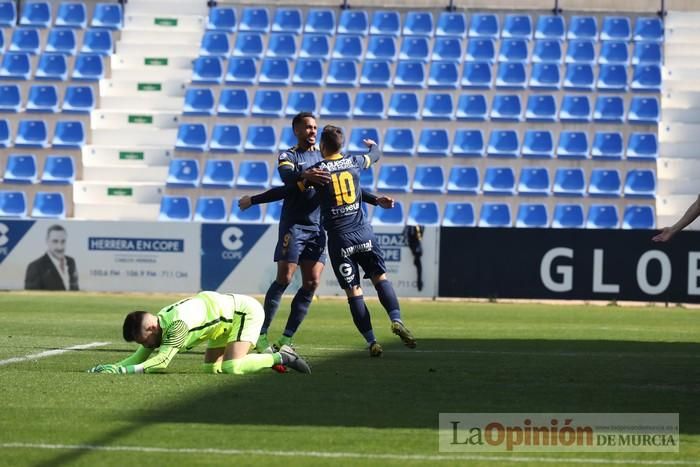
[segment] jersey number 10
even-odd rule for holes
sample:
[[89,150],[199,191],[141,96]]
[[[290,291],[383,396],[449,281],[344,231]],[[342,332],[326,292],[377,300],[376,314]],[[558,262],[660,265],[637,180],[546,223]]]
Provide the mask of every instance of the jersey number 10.
[[354,203],[356,199],[356,192],[352,175],[348,172],[332,173],[331,176],[337,206]]

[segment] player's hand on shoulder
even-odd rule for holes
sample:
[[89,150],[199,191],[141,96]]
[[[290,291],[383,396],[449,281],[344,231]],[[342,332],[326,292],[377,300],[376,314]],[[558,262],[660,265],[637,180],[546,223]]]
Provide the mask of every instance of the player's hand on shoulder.
[[301,178],[313,184],[320,185],[322,186],[328,184],[331,180],[330,173],[326,170],[316,167],[305,170],[301,175]]
[[390,209],[394,207],[394,202],[395,202],[393,198],[385,196],[379,196],[381,197],[377,197],[377,204],[381,207],[385,209]]
[[244,211],[250,207],[252,206],[252,200],[251,196],[245,195],[238,200],[238,205],[241,210]]

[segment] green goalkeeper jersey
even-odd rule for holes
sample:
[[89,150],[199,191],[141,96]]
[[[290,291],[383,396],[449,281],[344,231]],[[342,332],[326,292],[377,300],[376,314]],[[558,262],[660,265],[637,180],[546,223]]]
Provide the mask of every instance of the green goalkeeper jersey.
[[221,294],[214,292],[201,292],[195,296],[181,300],[160,310],[157,315],[162,332],[162,341],[155,354],[151,355],[155,349],[146,348],[140,345],[134,354],[116,364],[125,367],[128,373],[151,373],[163,371],[169,364],[179,350],[188,350],[203,342],[213,340],[231,331],[235,319],[240,319],[233,313],[237,309],[236,296],[232,294]]

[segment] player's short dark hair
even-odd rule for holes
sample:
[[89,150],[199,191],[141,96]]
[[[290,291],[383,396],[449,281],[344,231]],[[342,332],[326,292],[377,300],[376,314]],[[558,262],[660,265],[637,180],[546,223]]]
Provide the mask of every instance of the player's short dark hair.
[[323,129],[320,140],[325,152],[333,154],[339,153],[343,145],[344,141],[344,137],[342,129],[338,127],[331,125],[326,125]]
[[56,224],[50,226],[47,230],[46,238],[48,239],[48,238],[52,232],[56,231],[57,232],[66,232],[66,230],[63,226]]
[[123,324],[123,337],[125,341],[130,342],[135,341],[137,337],[141,334],[142,324],[144,318],[148,313],[144,311],[131,311],[126,317]]
[[305,118],[311,118],[315,120],[315,117],[313,113],[309,112],[300,112],[293,117],[292,124],[292,128],[296,128],[298,124],[302,123]]

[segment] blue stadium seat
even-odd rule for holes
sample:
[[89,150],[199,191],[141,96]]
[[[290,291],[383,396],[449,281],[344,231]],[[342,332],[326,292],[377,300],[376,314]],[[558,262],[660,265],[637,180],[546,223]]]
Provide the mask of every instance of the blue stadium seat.
[[51,7],[49,2],[39,1],[35,1],[33,2],[28,2],[24,3],[19,23],[22,26],[26,26],[46,28],[50,26],[52,17],[51,12]]
[[571,40],[568,44],[565,62],[568,64],[587,64],[589,65],[594,63],[596,59],[595,45],[594,42],[587,40]]
[[445,210],[442,223],[442,226],[474,227],[476,224],[473,205],[468,202],[447,202],[445,205]]
[[558,158],[569,158],[584,159],[588,157],[589,149],[588,140],[586,132],[582,131],[564,130],[560,132],[557,153]]
[[472,39],[468,40],[466,54],[466,61],[475,62],[487,62],[492,63],[496,61],[495,43],[493,39],[485,38],[480,39]]
[[403,36],[417,36],[432,37],[434,28],[433,19],[432,14],[428,11],[409,11],[406,15],[403,30]]
[[[205,31],[204,35],[201,42],[199,53],[204,56],[220,56],[225,57],[229,55],[231,51],[231,45],[227,33],[223,31]],[[239,40],[244,36],[239,36]]]
[[73,184],[76,175],[74,159],[70,156],[53,155],[46,156],[43,172],[41,178],[41,184]]
[[491,65],[486,62],[464,62],[463,73],[461,84],[462,88],[468,88],[491,89],[492,77]]
[[655,161],[658,155],[658,143],[656,133],[646,133],[633,132],[629,136],[626,153],[627,160],[651,161]]
[[341,12],[338,22],[337,34],[349,34],[365,36],[367,35],[369,28],[369,22],[367,12],[362,10],[354,10],[346,9]]
[[527,84],[527,76],[524,63],[501,63],[498,68],[498,73],[496,79],[496,88],[515,89],[524,89]]
[[228,221],[230,223],[259,223],[263,221],[262,209],[262,205],[253,205],[244,211],[241,210],[238,206],[238,199],[234,199],[231,206],[231,209]]
[[187,123],[179,125],[176,143],[176,149],[188,151],[202,151],[206,150],[207,144],[207,128],[205,124],[197,123]]
[[619,227],[619,217],[617,207],[613,205],[602,205],[594,204],[589,206],[588,215],[586,223],[586,228],[593,229],[615,229]]
[[249,31],[267,33],[270,28],[270,23],[269,12],[267,8],[257,7],[246,7],[242,9],[240,21],[238,27],[238,31]]
[[360,172],[360,183],[361,187],[369,190],[373,189],[374,185],[374,170],[371,168],[365,169]]
[[488,195],[513,195],[515,192],[515,175],[512,167],[494,167],[488,166],[485,171],[484,180],[482,188],[483,194]]
[[440,217],[438,205],[435,201],[412,201],[409,208],[407,223],[409,225],[413,225],[436,226],[440,224]]
[[387,116],[391,119],[407,119],[416,120],[419,116],[419,105],[417,93],[400,92],[396,92],[392,93]]
[[353,87],[357,86],[358,76],[357,63],[351,60],[346,60],[332,59],[329,64],[327,76],[325,82],[327,86],[334,86]]
[[516,94],[509,95],[496,94],[493,99],[490,117],[492,121],[508,121],[517,122],[521,120],[522,108],[520,97]]
[[353,127],[350,133],[350,136],[348,140],[347,152],[351,154],[366,154],[368,150],[367,146],[364,145],[363,140],[366,139],[371,139],[379,144],[380,142],[379,131],[375,128],[369,128]]
[[388,128],[385,133],[384,142],[382,149],[383,154],[387,156],[412,156],[415,151],[415,137],[412,129],[408,128]]
[[262,85],[281,86],[286,86],[290,84],[291,76],[290,62],[286,59],[266,58],[262,60],[258,84]]
[[405,216],[404,212],[403,203],[400,201],[396,201],[393,208],[389,209],[376,209],[374,210],[371,222],[372,225],[403,225]]
[[515,227],[522,228],[547,228],[549,223],[547,209],[546,205],[537,203],[523,203],[519,205],[516,217]]
[[[225,80],[226,84],[236,84],[253,85],[257,77],[257,67],[255,59],[248,57],[229,57]],[[193,74],[193,82],[212,83],[220,83],[223,77],[221,71],[222,65],[219,57],[201,57],[195,61],[195,71],[197,71],[197,62],[203,59],[218,62],[217,68],[207,75],[207,79],[203,80],[200,78],[196,78]]]
[[448,131],[445,129],[427,128],[423,128],[420,133],[417,151],[418,156],[447,157],[450,151],[450,143]]
[[629,54],[626,42],[616,41],[607,41],[602,43],[599,55],[599,64],[620,64],[625,65],[629,63]]
[[302,32],[302,11],[298,8],[278,8],[276,11],[272,26],[272,32],[280,32],[298,34]]
[[236,188],[249,188],[266,189],[270,184],[270,169],[268,166],[266,161],[242,161],[238,167],[238,177],[236,180]]
[[546,39],[563,40],[565,36],[565,29],[564,18],[559,15],[540,15],[536,24],[535,39]]
[[66,87],[65,94],[62,106],[62,111],[68,113],[88,113],[95,108],[95,97],[91,86],[71,85]]
[[41,112],[56,113],[59,109],[58,96],[57,87],[50,85],[34,85],[30,87],[26,110],[29,112]]
[[333,10],[329,9],[309,9],[307,19],[304,29],[304,33],[311,33],[331,35],[335,33],[335,14]]
[[593,116],[594,121],[602,123],[623,123],[625,114],[624,107],[624,99],[620,96],[607,96],[599,95],[596,100]]
[[415,171],[412,189],[413,192],[434,193],[443,193],[445,190],[445,177],[442,167],[437,165],[417,165]]
[[458,64],[455,62],[432,62],[430,69],[428,80],[428,87],[435,89],[457,89],[459,86],[459,73]]
[[360,61],[362,57],[364,49],[363,44],[363,37],[356,35],[349,35],[345,36],[337,36],[335,42],[332,54],[332,58],[344,59]]
[[251,115],[255,117],[283,117],[283,97],[281,91],[279,90],[258,89],[255,94],[251,111]]
[[584,218],[583,207],[579,204],[558,204],[555,206],[551,228],[584,228]]
[[399,61],[397,65],[393,83],[396,88],[425,88],[425,66],[423,63],[416,61]]
[[662,51],[661,53],[662,46],[660,43],[648,42],[639,42],[635,43],[632,61],[633,65],[646,64],[660,65],[662,62]]
[[655,16],[653,17],[637,17],[635,27],[633,39],[635,41],[644,41],[663,42],[664,34],[663,20]]
[[585,176],[582,168],[560,167],[556,169],[552,191],[555,196],[583,196],[585,192]]
[[2,1],[0,4],[0,27],[15,27],[17,20],[17,14],[15,1]]
[[384,119],[384,103],[383,94],[380,92],[367,92],[363,91],[357,93],[355,96],[355,102],[353,110],[353,118],[378,119]]
[[529,82],[529,88],[536,89],[556,90],[560,89],[560,84],[561,78],[559,65],[552,63],[534,63],[531,70],[531,74]]
[[25,53],[6,52],[2,57],[2,63],[0,66],[0,77],[5,79],[22,80],[28,80],[31,74],[31,67],[30,56]]
[[228,32],[235,32],[237,21],[236,12],[233,7],[216,6],[209,8],[209,14],[207,22],[207,30],[216,30]]
[[269,203],[266,211],[265,216],[263,221],[270,224],[279,223],[281,216],[281,212],[283,204],[283,201],[276,201],[278,202]]
[[379,87],[390,87],[391,71],[391,65],[389,61],[385,60],[373,60],[364,62],[360,82],[360,86]]
[[11,146],[11,138],[9,126],[8,121],[4,119],[0,119],[0,148],[6,148]]
[[197,201],[193,220],[196,222],[225,222],[227,216],[225,202],[223,197],[200,196]]
[[396,38],[389,36],[370,36],[364,60],[387,60],[392,62],[396,60],[397,56],[397,49]]
[[661,68],[659,65],[647,64],[635,65],[633,73],[632,81],[630,86],[633,91],[656,92],[660,91],[662,79],[661,74]]
[[454,142],[452,148],[452,154],[456,157],[482,157],[485,153],[485,144],[482,131],[478,129],[458,129],[455,133]]
[[166,185],[170,187],[195,188],[199,185],[199,163],[197,159],[172,159],[169,165],[168,174],[166,180]]
[[21,120],[19,123],[17,133],[15,137],[15,146],[18,147],[43,148],[48,147],[48,134],[45,121],[41,120]]
[[589,196],[596,197],[619,197],[621,194],[621,181],[619,171],[614,169],[600,168],[593,168],[591,172],[588,191]]
[[520,195],[535,196],[548,196],[550,193],[550,178],[547,168],[541,167],[523,167],[521,169],[518,187],[518,192]]
[[276,34],[271,34],[265,56],[271,58],[280,58],[295,59],[297,52],[295,36],[293,34],[283,33],[274,33]]
[[479,173],[478,168],[474,167],[460,166],[452,166],[447,183],[447,192],[451,194],[478,194],[480,185]]
[[[44,53],[39,58],[35,75],[35,79],[39,80],[51,80],[66,81],[68,74],[68,67],[66,57],[65,55],[53,53]],[[75,77],[76,70],[74,68],[74,79],[84,79]],[[86,77],[85,80],[94,80],[90,77]],[[88,76],[90,76],[90,70],[88,70]]]
[[276,149],[276,135],[274,126],[258,125],[248,125],[244,148],[246,152],[265,153],[274,153]]
[[[297,145],[298,141],[291,126],[287,126],[282,128],[282,132],[278,146],[278,151],[284,151],[293,146]],[[280,180],[280,186],[282,183],[280,178]],[[274,183],[274,177],[273,180]]]
[[[221,58],[217,57],[205,57],[197,57],[193,63],[193,69],[192,82],[200,84],[220,84],[223,78],[223,63]],[[229,68],[231,67],[231,63],[229,63]]]
[[293,116],[301,112],[308,112],[315,113],[317,105],[315,92],[306,91],[290,91],[288,94],[288,99],[285,114],[287,116]]
[[492,38],[498,38],[500,29],[498,17],[496,14],[486,13],[475,13],[471,15],[471,21],[468,35],[471,38],[483,37]]
[[350,118],[351,114],[351,100],[348,92],[339,91],[337,92],[324,92],[321,103],[320,116],[323,118]]
[[566,66],[566,70],[563,87],[569,90],[592,91],[594,87],[594,74],[592,65],[582,64],[570,64]]
[[456,116],[457,120],[484,121],[486,120],[488,115],[486,99],[485,95],[481,94],[461,94],[457,106]]
[[655,225],[655,215],[653,206],[637,205],[629,205],[625,207],[623,218],[622,227],[624,229],[654,229]]
[[398,37],[401,33],[400,15],[398,11],[390,10],[376,10],[373,14],[370,27],[370,34],[375,35],[384,35]]
[[624,151],[624,145],[622,135],[620,132],[599,132],[601,131],[595,133],[594,141],[592,145],[591,156],[595,159],[619,160],[622,158]]
[[404,35],[399,53],[399,60],[415,60],[427,63],[429,59],[429,45],[428,38],[424,37],[405,36]]
[[554,95],[549,95],[529,94],[525,116],[527,121],[540,122],[555,122],[557,119],[557,113],[556,100]]
[[263,54],[264,47],[263,42],[263,37],[261,34],[252,32],[238,33],[233,50],[233,56],[261,58]]
[[554,157],[554,146],[552,133],[550,131],[534,130],[530,129],[525,131],[521,154],[525,158],[542,158],[549,159]]
[[437,38],[448,36],[450,37],[465,38],[467,34],[467,25],[466,14],[459,12],[441,12],[437,22],[437,25],[435,34]]
[[505,203],[495,203],[487,202],[482,204],[478,226],[481,227],[512,227],[512,219],[509,205]]
[[504,157],[519,157],[520,149],[518,134],[516,130],[503,130],[493,129],[490,134],[487,150],[487,156]]
[[216,124],[213,129],[210,147],[211,151],[231,152],[236,153],[242,151],[242,140],[240,127],[237,125],[232,125]]
[[453,118],[454,110],[454,106],[451,94],[447,93],[426,93],[422,114],[422,120],[450,120]]
[[376,189],[381,192],[409,192],[409,179],[407,166],[403,164],[382,164],[379,171],[377,185]]
[[59,192],[37,192],[34,197],[34,201],[32,211],[30,217],[37,218],[66,219],[66,208],[63,194]]
[[184,115],[213,115],[214,113],[215,96],[210,88],[190,88],[186,90],[183,112]]
[[558,64],[562,63],[563,54],[562,49],[562,42],[558,40],[537,40],[534,46],[532,56],[532,63],[551,63]]
[[189,222],[192,216],[190,200],[188,196],[176,196],[164,195],[161,200],[160,210],[158,220],[161,221],[176,221]]
[[597,83],[597,89],[603,91],[611,91],[624,92],[627,88],[627,74],[625,65],[615,64],[604,64],[599,66],[599,73]]
[[38,54],[40,50],[40,43],[39,30],[32,28],[18,28],[13,30],[12,36],[8,50],[14,52],[22,52],[34,55]]
[[221,91],[217,108],[218,115],[225,116],[245,116],[249,115],[249,103],[248,94],[245,89],[232,89],[228,88]]
[[606,16],[603,20],[600,37],[600,41],[629,41],[631,37],[631,31],[630,18],[622,16]]
[[596,41],[598,34],[597,21],[594,16],[579,16],[575,15],[571,16],[567,36],[568,39],[583,39]]
[[121,5],[117,3],[96,3],[91,22],[91,27],[101,27],[111,29],[122,29],[122,20],[123,14]]
[[299,58],[309,58],[327,60],[330,55],[330,51],[329,36],[318,34],[305,34],[302,39],[299,55]]
[[630,102],[627,120],[629,123],[640,124],[657,124],[660,119],[660,111],[659,100],[655,97],[650,97],[634,96]]
[[224,160],[208,159],[206,161],[201,182],[201,186],[204,188],[219,188],[224,189],[229,188],[233,188],[234,184],[234,166],[232,160]]
[[643,198],[654,198],[656,191],[656,182],[655,171],[650,169],[638,169],[634,170],[629,170],[626,175],[624,187],[624,197]]
[[91,53],[101,55],[111,55],[114,49],[111,32],[98,29],[88,29],[83,36],[83,44],[81,50],[82,53]]
[[10,183],[31,184],[36,183],[38,175],[36,157],[31,154],[9,154],[7,158],[6,166],[3,178],[4,183]]
[[502,38],[519,38],[528,40],[532,38],[532,20],[530,16],[522,14],[508,14],[505,18],[502,34]]
[[528,41],[521,39],[501,39],[501,46],[498,59],[499,62],[507,62],[528,63]]
[[7,112],[20,112],[22,100],[20,93],[20,86],[13,84],[9,84],[0,86],[0,111]]
[[49,30],[46,45],[44,51],[49,52],[60,53],[68,55],[75,55],[77,47],[76,33],[71,29],[59,28],[53,28]]
[[25,218],[27,214],[27,202],[25,193],[21,191],[16,191],[0,190],[0,217],[5,218]]
[[434,42],[433,49],[431,56],[431,61],[449,61],[460,62],[462,59],[462,44],[460,39],[456,37],[437,37]]
[[563,122],[582,123],[586,123],[591,121],[591,107],[590,102],[587,96],[579,95],[564,95],[561,104],[559,115],[559,119]]
[[316,59],[297,59],[295,67],[292,81],[294,85],[315,86],[320,86],[323,82],[323,66],[321,61]]

